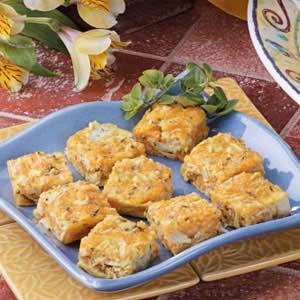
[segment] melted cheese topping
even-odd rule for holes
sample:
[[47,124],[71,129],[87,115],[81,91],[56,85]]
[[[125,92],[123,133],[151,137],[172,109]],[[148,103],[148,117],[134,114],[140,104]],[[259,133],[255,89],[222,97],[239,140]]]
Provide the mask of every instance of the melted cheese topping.
[[109,203],[118,210],[119,213],[140,217],[144,217],[144,210],[152,203],[163,199],[167,199],[171,198],[173,190],[172,181],[172,170],[169,168],[144,156],[141,156],[133,159],[125,159],[116,163],[104,188],[104,193],[108,199]]
[[92,229],[88,236],[82,239],[80,244],[78,265],[89,273],[97,277],[116,278],[132,274],[146,267],[157,255],[159,250],[159,246],[155,241],[155,233],[142,222],[135,223],[119,216],[109,216]]
[[145,153],[144,145],[135,141],[133,134],[112,124],[102,124],[95,121],[89,124],[89,127],[82,129],[69,138],[67,142],[66,152],[67,156],[77,170],[84,176],[86,180],[99,186],[103,186],[107,179],[111,171],[114,164],[119,160],[126,158],[132,158],[141,155]]
[[157,104],[147,111],[143,117],[136,126],[133,131],[137,139],[145,144],[147,153],[165,156],[172,159],[178,159],[182,160],[185,155],[200,141],[207,137],[208,129],[206,122],[206,116],[203,110],[198,107],[189,107],[185,108],[179,105],[161,105]]
[[259,154],[247,148],[242,140],[235,138],[230,134],[224,134],[220,133],[213,137],[206,139],[195,147],[193,149],[190,154],[185,157],[181,170],[182,175],[186,181],[190,181],[203,192],[207,194],[214,188],[229,178],[242,172],[259,172],[264,173],[263,160]]
[[255,172],[257,173],[242,173],[229,179],[212,191],[210,195],[212,202],[216,204],[222,211],[226,223],[231,226],[235,227],[246,226],[285,216],[290,213],[290,207],[287,193],[282,190],[279,186],[273,184],[264,178],[261,173]]
[[37,207],[34,212],[34,215],[43,225],[54,233],[58,239],[65,243],[70,243],[81,238],[87,234],[98,222],[103,220],[108,215],[113,214],[117,214],[116,210],[110,206],[103,194],[96,185],[90,184],[83,181],[79,181],[65,185],[56,187],[41,194]]
[[43,152],[35,152],[37,153],[28,154],[13,160],[8,160],[7,165],[9,174],[12,184],[14,195],[17,205],[31,205],[35,202],[37,202],[41,193],[48,190],[54,186],[68,183],[73,181],[72,173],[68,168],[66,164],[66,159],[62,153],[57,153],[47,154]]
[[147,218],[157,233],[163,245],[174,254],[200,242],[216,235],[222,231],[221,221],[220,223],[221,214],[219,210],[215,207],[207,202],[195,193],[193,193],[186,195],[177,197],[167,200],[154,203],[150,206],[147,212]]

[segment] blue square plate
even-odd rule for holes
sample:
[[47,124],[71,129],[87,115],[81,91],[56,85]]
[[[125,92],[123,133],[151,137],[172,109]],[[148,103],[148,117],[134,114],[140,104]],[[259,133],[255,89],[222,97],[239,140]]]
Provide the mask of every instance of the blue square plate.
[[[217,132],[227,132],[246,141],[247,146],[261,154],[264,158],[264,162],[267,178],[288,192],[292,211],[291,216],[280,219],[230,231],[208,240],[190,248],[177,255],[173,256],[162,247],[158,258],[146,269],[135,274],[117,279],[101,279],[88,274],[76,266],[79,243],[74,243],[68,246],[62,244],[50,233],[42,229],[33,218],[33,207],[16,207],[6,166],[6,161],[31,152],[40,151],[50,152],[57,151],[63,152],[67,138],[80,129],[87,126],[88,122],[94,120],[113,123],[124,129],[131,130],[138,120],[140,116],[128,121],[124,121],[119,102],[92,102],[69,107],[49,116],[0,145],[0,208],[14,219],[68,272],[85,286],[100,291],[116,291],[136,286],[158,277],[194,259],[219,246],[261,234],[282,230],[293,226],[300,225],[299,209],[300,205],[300,163],[294,154],[281,138],[274,132],[257,121],[241,113],[235,112],[216,120],[210,122],[211,135]],[[185,182],[180,175],[180,162],[157,157],[152,158],[171,167],[174,174],[174,195],[178,195],[193,192],[198,192],[192,185]],[[76,180],[81,178],[73,169]]]

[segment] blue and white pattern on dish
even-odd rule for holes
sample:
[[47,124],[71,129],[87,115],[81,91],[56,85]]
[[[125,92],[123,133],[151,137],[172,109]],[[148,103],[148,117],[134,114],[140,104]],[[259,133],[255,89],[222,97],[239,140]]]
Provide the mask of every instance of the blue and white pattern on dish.
[[[213,249],[228,243],[265,233],[277,231],[300,225],[300,191],[299,187],[300,177],[300,162],[284,141],[273,131],[252,118],[241,113],[235,112],[216,120],[209,122],[212,134],[216,132],[228,132],[246,141],[247,146],[257,151],[263,156],[267,178],[288,192],[291,206],[293,211],[291,216],[281,219],[230,231],[194,246],[173,257],[162,247],[158,258],[146,269],[130,276],[117,279],[101,279],[88,274],[77,266],[78,242],[67,246],[62,244],[50,233],[43,230],[32,217],[33,207],[16,207],[13,199],[10,181],[8,175],[6,165],[7,160],[32,152],[39,151],[51,152],[64,150],[66,141],[68,137],[87,125],[89,121],[94,120],[101,122],[110,122],[130,131],[138,120],[139,116],[129,121],[124,121],[119,102],[92,102],[69,107],[50,115],[7,141],[0,144],[0,209],[7,213],[29,232],[32,236],[60,265],[76,279],[87,287],[101,291],[116,291],[142,284],[170,271],[204,254]],[[179,172],[181,163],[180,162],[152,156],[154,159],[172,167],[174,174],[174,195],[197,192],[193,186],[183,180]],[[74,173],[76,178],[80,176]]]
[[284,90],[300,105],[300,28],[300,12],[295,3],[296,1],[300,3],[298,0],[249,0],[248,13],[248,25],[252,41],[259,56],[265,66],[271,75]]

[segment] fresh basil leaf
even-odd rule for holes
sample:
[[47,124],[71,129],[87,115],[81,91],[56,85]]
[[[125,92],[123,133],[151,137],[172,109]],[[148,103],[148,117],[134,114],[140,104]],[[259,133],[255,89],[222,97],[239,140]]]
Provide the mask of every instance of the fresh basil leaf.
[[136,83],[133,87],[131,91],[131,96],[136,99],[140,99],[142,96],[142,92],[141,85],[140,83]]
[[183,94],[189,99],[194,102],[198,105],[201,105],[205,103],[205,101],[201,93],[197,93],[196,95],[188,93]]
[[149,70],[144,71],[142,76],[139,77],[139,82],[144,86],[150,88],[159,88],[164,78],[164,76],[162,72],[158,70],[153,69],[149,69]]
[[147,103],[151,101],[155,95],[157,91],[156,89],[151,89],[147,91],[144,95],[145,102],[147,102]]
[[200,106],[209,114],[213,114],[216,113],[217,109],[217,106],[213,105],[205,104]]
[[167,89],[172,85],[174,84],[175,80],[174,76],[172,74],[168,74],[163,80],[162,87],[166,89]]
[[214,92],[214,95],[222,102],[227,102],[227,98],[222,88],[220,87],[215,87],[213,88]]
[[174,97],[166,94],[164,95],[160,98],[158,102],[161,104],[167,104],[165,105],[173,104],[175,101]]
[[11,62],[25,69],[34,74],[44,76],[54,76],[54,73],[48,69],[40,65],[37,61],[36,49],[35,45],[32,40],[26,37],[17,35],[10,38],[7,42],[3,41],[0,41],[0,52],[2,52],[4,56],[8,58]]
[[234,99],[233,100],[229,100],[224,110],[216,114],[219,116],[222,116],[227,114],[231,112],[239,101],[240,100]]
[[207,104],[212,105],[218,105],[219,103],[219,101],[215,94],[214,94],[210,96],[207,102]]
[[205,71],[206,75],[207,76],[209,81],[213,80],[213,73],[212,69],[210,65],[206,63],[205,64],[204,62],[203,67]]
[[183,95],[178,95],[180,96],[172,96],[175,98],[176,102],[180,104],[185,107],[192,106],[196,106],[197,104],[196,102]]

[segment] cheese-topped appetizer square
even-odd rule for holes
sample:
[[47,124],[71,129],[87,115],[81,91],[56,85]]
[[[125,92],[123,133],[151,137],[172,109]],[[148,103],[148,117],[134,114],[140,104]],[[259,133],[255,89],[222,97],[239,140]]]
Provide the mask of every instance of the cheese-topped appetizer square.
[[224,182],[213,190],[210,194],[212,202],[222,211],[224,222],[228,225],[237,228],[243,226],[247,226],[286,216],[290,213],[290,206],[287,193],[278,186],[273,184],[264,178],[261,173],[257,172],[255,173],[242,173],[231,178]]
[[147,267],[151,261],[155,259],[159,251],[159,247],[155,239],[156,237],[154,232],[142,222],[135,223],[119,216],[107,216],[104,220],[96,225],[91,231],[88,236],[83,238],[80,244],[78,265],[86,271],[94,276],[108,278],[116,278],[132,274]]
[[214,206],[208,203],[195,193],[185,195],[176,197],[169,200],[166,200],[154,203],[148,208],[147,214],[147,218],[151,225],[158,235],[160,240],[166,248],[174,254],[176,254],[192,246],[217,235],[222,232],[221,215],[220,211]]
[[230,134],[219,133],[215,136],[209,138],[203,141],[193,148],[190,154],[185,157],[184,162],[181,168],[181,173],[185,181],[190,181],[202,192],[208,195],[211,190],[229,178],[237,174],[244,172],[259,172],[264,173],[263,160],[259,154],[247,148],[242,140],[234,137]]
[[83,175],[86,180],[99,186],[103,186],[105,183],[116,161],[126,158],[131,158],[136,157],[145,153],[145,148],[143,144],[135,141],[133,134],[130,132],[119,128],[112,124],[104,123],[104,124],[94,121],[88,124],[89,126],[79,131],[69,138],[67,142],[66,151],[67,156],[77,170]]
[[107,182],[104,187],[104,193],[112,207],[115,207],[119,213],[139,217],[144,217],[144,212],[151,203],[164,199],[168,199],[172,197],[173,190],[172,179],[172,170],[168,167],[143,156],[131,159],[124,159],[115,164]]
[[65,156],[61,153],[55,153],[47,154],[43,152],[37,152],[35,153],[31,153],[15,159],[7,161],[8,172],[9,174],[13,190],[14,197],[17,205],[24,206],[32,205],[38,202],[39,197],[41,193],[48,190],[52,187],[58,185],[69,183],[73,181],[73,177],[71,172],[67,166]]
[[143,142],[146,148],[146,153],[163,156],[176,160],[183,160],[184,156],[189,153],[194,146],[202,140],[207,137],[208,131],[205,112],[199,107],[184,107],[180,105],[162,105],[158,104],[147,110],[143,117],[135,127],[133,131],[138,141]]
[[101,221],[108,215],[117,214],[116,210],[110,206],[103,194],[96,185],[82,181],[78,181],[70,184],[55,187],[41,194],[37,207],[34,211],[34,215],[44,227],[51,231],[57,238],[59,240],[65,244],[67,244],[80,239],[89,233],[90,229],[94,227],[97,223]]

